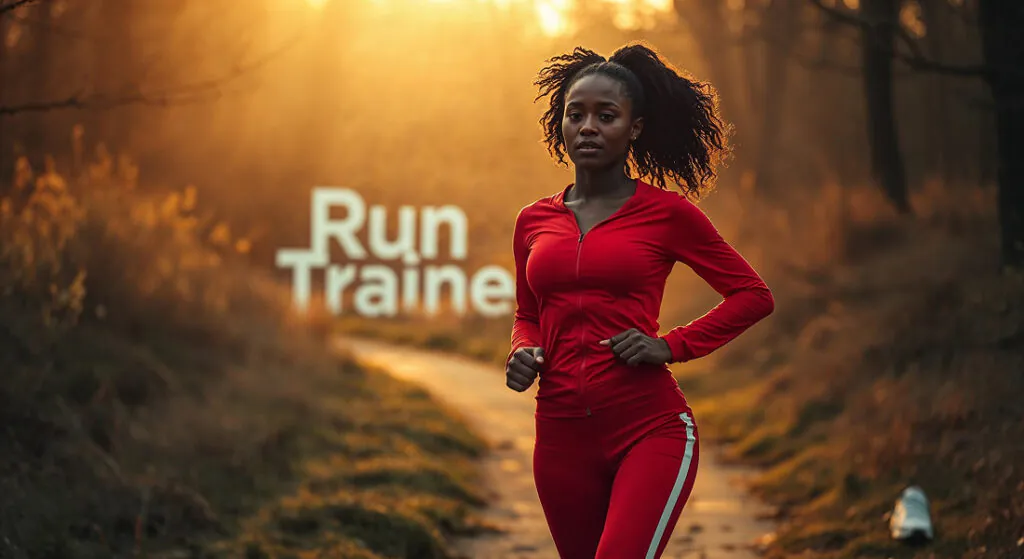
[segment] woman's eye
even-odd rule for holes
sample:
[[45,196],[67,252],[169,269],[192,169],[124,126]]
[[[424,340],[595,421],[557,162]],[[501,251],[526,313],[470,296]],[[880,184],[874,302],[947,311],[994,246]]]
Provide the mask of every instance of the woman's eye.
[[615,116],[611,114],[603,114],[599,117],[605,122],[610,122],[614,120]]

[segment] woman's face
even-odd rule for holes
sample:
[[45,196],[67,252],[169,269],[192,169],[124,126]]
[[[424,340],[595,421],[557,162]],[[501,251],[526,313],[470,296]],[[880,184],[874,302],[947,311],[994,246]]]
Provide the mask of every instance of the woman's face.
[[602,74],[590,74],[576,81],[566,94],[565,107],[562,123],[562,132],[568,156],[577,167],[595,169],[606,168],[624,163],[631,141],[638,136],[642,128],[642,119],[632,119],[632,101],[626,96],[625,86],[619,81]]

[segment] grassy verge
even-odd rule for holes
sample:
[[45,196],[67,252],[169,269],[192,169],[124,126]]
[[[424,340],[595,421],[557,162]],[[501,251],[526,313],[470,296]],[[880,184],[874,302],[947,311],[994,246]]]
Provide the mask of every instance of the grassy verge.
[[13,558],[210,557],[277,558],[323,556],[351,558],[447,557],[449,536],[482,530],[471,512],[482,500],[475,463],[485,444],[454,414],[419,389],[329,351],[321,329],[286,312],[286,295],[240,262],[232,252],[246,244],[200,218],[188,191],[155,198],[135,192],[132,169],[100,159],[82,175],[68,180],[52,169],[36,174],[22,161],[13,182],[0,188],[0,469],[0,556]]
[[[716,364],[716,374],[682,380],[708,430],[729,444],[732,459],[765,468],[752,489],[779,508],[785,521],[771,557],[811,556],[832,558],[883,557],[996,558],[1020,554],[1024,512],[1024,411],[1017,399],[1024,387],[1024,281],[1020,276],[996,274],[991,234],[954,236],[920,231],[913,242],[802,285],[790,283],[784,291],[772,326],[742,340]],[[919,549],[890,541],[887,531],[888,515],[900,491],[909,484],[919,484],[930,497],[938,539]]]
[[[159,344],[133,342],[116,333],[93,330],[64,338],[53,363],[76,363],[56,366],[48,373],[63,383],[16,398],[7,390],[3,424],[10,426],[2,440],[3,503],[0,508],[4,557],[105,557],[164,552],[177,549],[205,557],[298,557],[304,549],[331,552],[340,557],[445,557],[447,536],[474,530],[472,508],[482,503],[474,467],[483,444],[459,419],[418,389],[341,356],[331,357],[314,347],[247,349],[249,355],[233,358],[220,349],[167,338]],[[140,401],[140,394],[186,375],[199,376],[190,387]],[[26,383],[42,372],[24,361],[11,372]]]

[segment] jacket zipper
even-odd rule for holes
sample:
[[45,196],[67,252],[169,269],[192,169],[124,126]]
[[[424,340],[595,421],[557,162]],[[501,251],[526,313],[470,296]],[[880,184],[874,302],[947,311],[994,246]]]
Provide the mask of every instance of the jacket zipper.
[[[586,415],[590,417],[591,413],[590,407],[586,405],[584,377],[585,377],[585,363],[586,351],[584,329],[585,322],[583,319],[583,301],[582,292],[578,296],[578,308],[580,319],[580,346],[582,354],[581,356],[578,377],[580,397],[586,409]],[[580,263],[582,246],[584,235],[576,225],[579,232],[576,254],[576,270],[577,282],[581,280],[580,269]]]
[[[587,417],[592,415],[590,408],[586,403],[585,394],[585,382],[584,384],[586,348],[585,343],[583,313],[583,298],[581,293],[578,297],[578,307],[580,318],[580,345],[582,353],[580,361],[579,374],[579,388],[580,398],[584,405]],[[583,233],[575,216],[571,210],[568,210],[569,216],[578,233],[578,238],[576,254],[576,269],[577,283],[580,279],[580,259],[582,246],[585,234]],[[614,218],[621,211],[621,207],[616,212],[604,219],[594,224],[590,229],[587,234],[597,227]],[[624,205],[628,204],[630,200],[627,200]],[[634,197],[640,193],[635,192]],[[639,182],[636,187],[639,189]]]

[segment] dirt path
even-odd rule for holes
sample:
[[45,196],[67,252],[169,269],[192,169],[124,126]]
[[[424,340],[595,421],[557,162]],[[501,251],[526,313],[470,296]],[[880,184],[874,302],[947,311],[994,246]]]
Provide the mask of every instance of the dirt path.
[[[396,377],[421,384],[440,400],[460,411],[496,449],[485,458],[485,475],[491,491],[492,505],[485,514],[491,522],[506,529],[507,533],[466,539],[456,543],[459,554],[471,559],[558,559],[533,485],[532,472],[533,419],[535,387],[524,393],[516,393],[505,387],[502,372],[491,366],[454,355],[396,346],[371,340],[344,338],[337,342],[365,362],[388,370]],[[701,460],[693,494],[679,521],[664,555],[664,559],[747,559],[757,557],[750,544],[773,530],[773,526],[756,518],[765,508],[735,487],[731,480],[744,473],[715,463],[712,448],[701,448]]]

